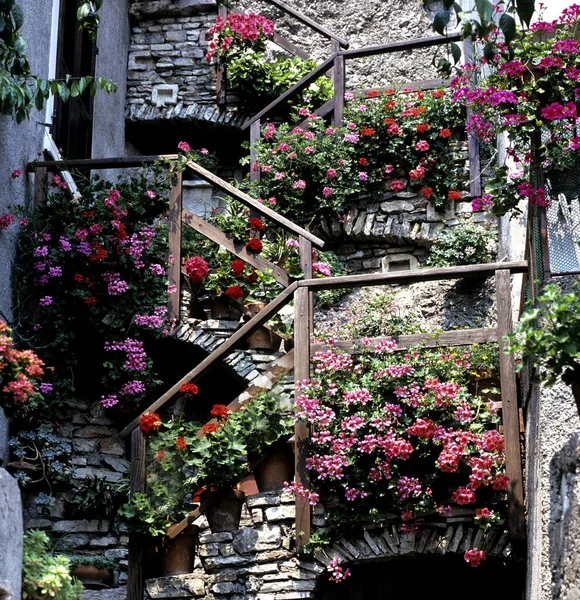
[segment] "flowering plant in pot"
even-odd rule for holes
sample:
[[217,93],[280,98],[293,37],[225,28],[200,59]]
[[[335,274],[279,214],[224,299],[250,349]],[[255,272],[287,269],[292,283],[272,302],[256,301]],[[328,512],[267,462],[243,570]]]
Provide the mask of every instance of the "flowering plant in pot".
[[269,205],[283,213],[294,214],[318,210],[342,212],[347,204],[363,193],[376,194],[381,191],[388,198],[408,187],[415,190],[442,210],[447,202],[460,199],[462,190],[457,188],[458,170],[452,150],[455,130],[461,121],[461,109],[450,101],[449,94],[441,89],[428,92],[389,89],[383,94],[372,90],[365,99],[348,94],[345,110],[345,127],[328,127],[325,120],[313,114],[305,106],[299,110],[299,118],[307,120],[307,126],[297,123],[276,125],[270,122],[264,127],[261,139],[255,144],[256,158],[250,168],[261,173],[260,181],[251,183],[249,188]]
[[311,472],[311,490],[291,484],[290,489],[316,503],[320,498],[326,504],[330,529],[344,533],[346,523],[383,520],[388,514],[400,516],[402,531],[414,531],[417,521],[437,514],[448,515],[452,506],[485,508],[481,523],[500,522],[505,506],[505,493],[509,480],[505,473],[504,441],[496,428],[498,420],[494,405],[470,393],[467,388],[470,370],[470,351],[459,352],[412,350],[405,354],[393,352],[395,342],[383,341],[373,348],[368,338],[362,338],[363,353],[356,357],[329,350],[313,356],[314,377],[299,384],[296,397],[297,417],[313,428],[306,466]]
[[[507,38],[500,28],[493,28],[487,37],[477,40],[474,62],[461,66],[451,83],[454,101],[465,104],[473,110],[466,127],[484,141],[494,140],[498,134],[506,133],[509,141],[505,158],[486,185],[486,195],[473,201],[474,211],[487,207],[498,216],[517,210],[518,203],[526,198],[533,204],[545,206],[547,202],[545,190],[530,185],[532,170],[541,165],[547,174],[568,168],[575,163],[580,145],[580,139],[577,135],[580,63],[577,33],[580,16],[580,6],[573,5],[563,10],[559,18],[550,22],[539,20],[526,29],[514,26]],[[534,136],[536,148],[530,145]]]
[[[135,494],[123,510],[137,528],[144,529],[154,536],[164,534],[171,525],[177,523],[192,510],[194,502],[199,502],[200,496],[219,490],[221,495],[227,497],[231,491],[247,473],[247,457],[249,452],[259,452],[267,445],[277,440],[290,426],[285,415],[288,403],[280,394],[280,390],[275,389],[257,395],[237,412],[230,412],[225,405],[214,405],[209,414],[214,419],[202,426],[199,422],[187,420],[184,416],[164,422],[156,419],[159,431],[151,437],[147,485],[147,493]],[[219,528],[219,523],[212,526]]]

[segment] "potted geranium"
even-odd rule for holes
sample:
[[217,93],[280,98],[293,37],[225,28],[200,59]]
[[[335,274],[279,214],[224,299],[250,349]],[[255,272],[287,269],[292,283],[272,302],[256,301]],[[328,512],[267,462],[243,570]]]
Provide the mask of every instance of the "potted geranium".
[[68,557],[72,568],[71,572],[72,576],[81,581],[86,589],[102,589],[110,586],[113,582],[113,571],[116,566],[114,559],[104,557],[99,555],[74,555]]

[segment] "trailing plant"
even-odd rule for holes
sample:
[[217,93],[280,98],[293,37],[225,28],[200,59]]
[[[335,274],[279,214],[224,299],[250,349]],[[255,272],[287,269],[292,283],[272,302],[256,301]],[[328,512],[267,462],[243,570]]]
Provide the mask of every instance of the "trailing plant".
[[509,343],[506,352],[521,354],[522,363],[516,364],[516,370],[521,370],[523,364],[530,363],[538,367],[537,378],[549,385],[553,385],[561,378],[563,382],[571,387],[580,413],[580,284],[576,280],[570,289],[564,289],[560,285],[552,283],[545,286],[542,293],[536,300],[535,306],[529,305],[523,313],[512,334],[507,337]]
[[[17,459],[7,465],[14,471],[14,476],[22,487],[37,483],[42,484],[52,493],[53,486],[60,484],[68,484],[73,471],[72,460],[72,446],[70,442],[51,429],[45,424],[34,430],[20,430],[9,441],[11,453]],[[50,503],[50,497],[42,492],[36,504],[43,505]]]
[[[228,57],[227,61],[228,75],[232,87],[238,95],[243,106],[248,110],[258,111],[271,102],[313,70],[318,65],[315,61],[302,59],[298,57],[279,57],[272,59],[266,57],[265,53],[251,49],[243,52],[237,52]],[[328,77],[320,77],[301,92],[296,99],[289,102],[284,110],[301,105],[306,105],[317,108],[333,97],[333,83]]]
[[103,3],[103,0],[81,0],[77,12],[77,18],[80,28],[86,30],[91,40],[96,40],[97,32],[100,22],[100,18],[98,12]]
[[341,213],[348,204],[362,193],[388,193],[393,195],[408,187],[415,190],[441,210],[448,201],[459,200],[462,195],[458,187],[458,171],[450,142],[455,128],[461,121],[461,111],[443,90],[434,90],[428,93],[405,90],[399,93],[390,88],[381,95],[376,91],[369,92],[366,98],[357,98],[347,93],[344,127],[328,127],[325,121],[304,107],[299,110],[299,116],[307,120],[308,126],[268,123],[263,130],[261,139],[255,145],[256,159],[250,168],[261,173],[260,180],[249,185],[250,189],[267,204],[283,213],[298,214],[306,210],[310,213],[321,210]]
[[[509,46],[506,46],[506,31],[501,28],[494,30],[477,45],[474,62],[461,66],[451,83],[454,101],[465,104],[472,110],[466,129],[485,141],[494,140],[498,134],[507,134],[509,141],[505,154],[488,183],[483,196],[473,201],[474,210],[489,209],[494,214],[500,216],[510,212],[518,213],[518,203],[526,198],[532,205],[547,206],[548,200],[545,189],[531,184],[533,171],[540,166],[547,175],[567,168],[575,163],[580,144],[576,129],[578,121],[578,80],[580,72],[579,43],[576,37],[580,15],[580,6],[572,5],[564,10],[559,18],[554,22],[536,21],[527,30],[510,25]],[[500,20],[512,17],[504,13]]]
[[432,267],[445,267],[449,266],[481,264],[493,262],[496,250],[497,236],[497,229],[492,226],[480,226],[472,220],[462,220],[455,226],[446,228],[437,233],[428,255],[427,264]]
[[[204,425],[180,417],[165,423],[159,422],[158,433],[151,437],[150,443],[152,459],[148,468],[147,493],[134,494],[129,502],[122,509],[121,514],[130,521],[133,527],[144,529],[154,536],[165,534],[170,525],[180,521],[192,508],[192,503],[199,500],[199,495],[206,489],[229,487],[235,486],[247,473],[247,456],[249,452],[259,452],[266,446],[274,442],[289,429],[287,400],[282,396],[279,388],[256,395],[252,401],[244,404],[239,412],[231,413],[225,405],[213,405],[210,415],[215,419]],[[203,435],[198,437],[200,430]]]
[[313,429],[306,464],[311,473],[311,486],[308,490],[293,482],[286,487],[314,503],[323,501],[327,510],[327,523],[332,533],[342,535],[349,526],[357,532],[360,522],[383,521],[387,515],[399,514],[401,520],[400,531],[415,531],[417,519],[449,514],[452,506],[487,508],[483,521],[500,522],[505,508],[505,492],[510,481],[505,472],[504,441],[496,429],[498,421],[494,405],[468,392],[467,385],[471,366],[469,350],[456,354],[416,349],[405,354],[393,352],[395,342],[383,341],[373,348],[368,340],[362,339],[363,353],[356,357],[330,350],[318,353],[312,358],[314,377],[299,383],[296,400],[297,417]]
[[22,599],[27,600],[77,600],[84,588],[80,582],[72,578],[70,574],[70,562],[64,555],[52,555],[49,550],[49,539],[45,532],[37,530],[28,530],[24,535],[22,586]]
[[[99,88],[109,94],[117,91],[117,85],[102,78],[89,76],[74,78],[68,74],[64,80],[46,79],[33,74],[25,53],[26,43],[20,32],[24,22],[24,12],[16,0],[3,0],[0,5],[0,115],[14,116],[18,124],[28,118],[33,107],[41,111],[49,97],[57,95],[65,102],[84,93],[88,88],[93,96]],[[99,21],[95,11],[91,9],[83,19],[82,26],[92,27]],[[79,9],[79,15],[85,13],[89,2],[84,2]]]

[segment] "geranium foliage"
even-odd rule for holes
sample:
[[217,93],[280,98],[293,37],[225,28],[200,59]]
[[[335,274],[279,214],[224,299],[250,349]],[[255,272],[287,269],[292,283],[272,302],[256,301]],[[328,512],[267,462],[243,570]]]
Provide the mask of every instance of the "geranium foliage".
[[[383,519],[387,513],[399,515],[403,522],[401,530],[414,530],[417,518],[432,514],[448,514],[452,506],[493,508],[502,507],[509,480],[505,473],[504,441],[496,428],[498,419],[494,405],[468,391],[467,385],[471,369],[469,352],[411,350],[407,355],[393,352],[394,342],[382,342],[374,348],[363,338],[367,349],[358,357],[329,350],[313,356],[313,378],[299,383],[296,400],[297,416],[313,428],[306,464],[311,473],[311,490],[295,490],[315,502],[320,498],[327,508],[330,526],[344,531],[345,523]],[[480,513],[483,524],[500,521],[500,513],[491,510]]]

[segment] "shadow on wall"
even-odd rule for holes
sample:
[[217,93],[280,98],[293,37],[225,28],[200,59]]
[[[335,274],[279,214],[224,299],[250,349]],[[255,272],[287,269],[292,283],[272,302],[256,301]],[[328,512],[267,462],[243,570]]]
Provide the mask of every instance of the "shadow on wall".
[[[474,279],[458,280],[451,286],[445,294],[441,308],[441,314],[442,320],[441,327],[445,330],[456,328],[477,328],[496,321],[495,312],[495,287],[493,278],[483,279]],[[489,317],[493,310],[493,317]]]

